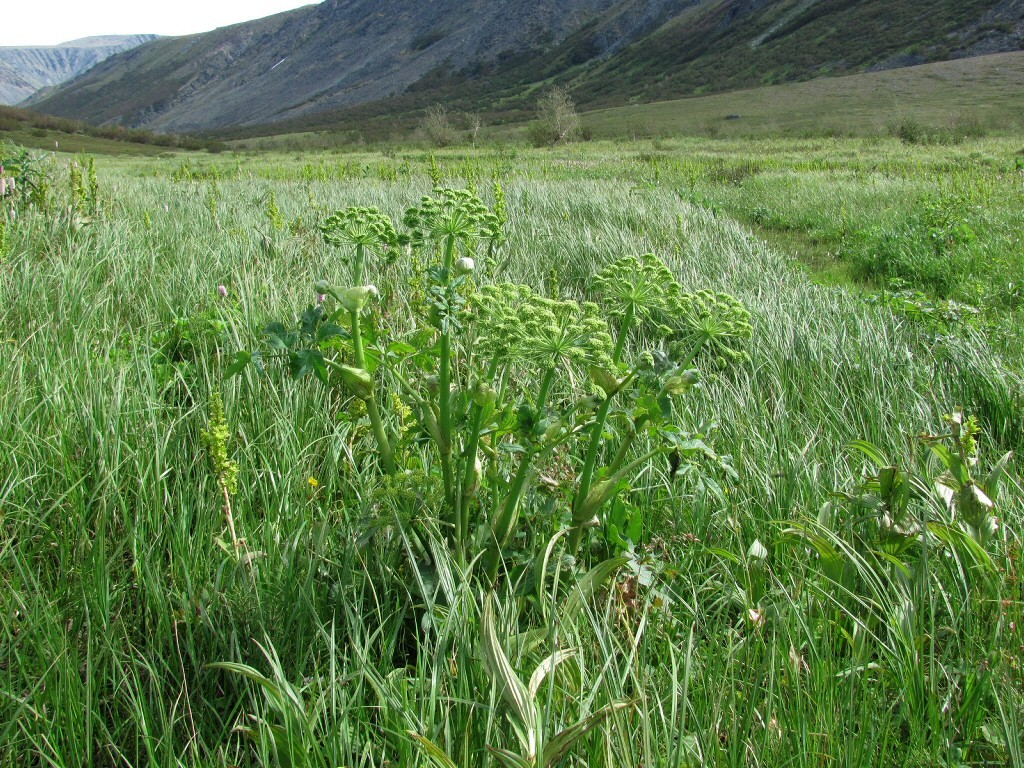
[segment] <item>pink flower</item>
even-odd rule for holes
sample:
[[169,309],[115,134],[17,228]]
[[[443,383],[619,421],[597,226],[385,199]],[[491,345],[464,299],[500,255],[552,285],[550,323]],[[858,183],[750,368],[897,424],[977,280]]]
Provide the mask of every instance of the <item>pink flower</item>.
[[221,297],[226,298],[228,295],[228,290],[225,285],[219,285],[217,289]]
[[326,299],[326,295],[321,293],[322,294],[317,294],[317,303],[318,305],[323,304]]

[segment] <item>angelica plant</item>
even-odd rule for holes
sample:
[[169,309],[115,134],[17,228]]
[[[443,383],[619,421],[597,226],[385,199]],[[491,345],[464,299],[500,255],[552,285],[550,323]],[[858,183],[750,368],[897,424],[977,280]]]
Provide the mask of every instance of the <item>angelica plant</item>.
[[476,269],[477,249],[479,245],[501,239],[502,221],[468,190],[435,189],[434,197],[427,196],[405,213],[404,222],[411,233],[411,242],[432,258],[427,270],[430,313],[429,320],[439,335],[436,382],[437,425],[434,434],[437,445],[446,505],[457,547],[462,550],[467,532],[462,529],[463,518],[459,510],[460,496],[457,487],[458,478],[452,395],[453,365],[460,355],[468,354],[469,349],[459,349],[456,342],[460,313],[465,304],[461,290]]
[[[591,377],[604,395],[589,430],[589,438],[573,500],[571,550],[578,548],[585,528],[601,525],[600,511],[613,500],[636,470],[660,454],[670,455],[671,474],[676,475],[682,462],[712,462],[718,469],[731,474],[729,462],[718,456],[701,435],[686,435],[672,422],[673,398],[691,392],[699,376],[692,366],[700,352],[709,350],[727,363],[742,362],[750,332],[749,313],[738,300],[725,294],[685,293],[665,264],[654,253],[621,258],[600,271],[592,280],[592,288],[606,312],[617,320],[618,326],[611,367],[592,366]],[[634,329],[643,329],[645,337],[663,341],[663,349],[638,355],[635,360],[623,360],[627,338]],[[622,437],[607,465],[599,468],[598,461],[610,442],[606,427],[611,417],[623,424]],[[645,433],[652,438],[653,447],[638,457],[630,455],[637,438]]]
[[611,365],[613,342],[607,323],[596,304],[543,298],[524,286],[498,286],[484,292],[485,300],[481,305],[479,346],[490,351],[493,360],[528,361],[539,376],[539,385],[534,401],[524,401],[519,410],[520,431],[523,441],[516,470],[492,522],[486,562],[490,574],[495,574],[502,551],[515,527],[523,494],[535,459],[560,443],[569,432],[568,426],[558,414],[548,414],[547,409],[551,389],[560,373],[571,379],[581,379],[589,368]]
[[[572,494],[570,552],[579,547],[584,529],[602,521],[611,502],[657,456],[668,455],[672,470],[709,463],[726,472],[729,463],[713,451],[704,432],[685,433],[673,417],[673,399],[692,392],[698,376],[691,366],[701,350],[709,350],[728,364],[741,361],[749,330],[747,311],[731,296],[684,293],[664,263],[651,253],[618,260],[593,277],[591,301],[546,298],[526,285],[486,283],[494,248],[504,242],[504,197],[495,190],[498,204],[492,211],[470,190],[437,189],[405,213],[403,235],[377,209],[352,207],[336,213],[322,224],[323,237],[350,265],[352,285],[340,288],[321,280],[314,288],[322,300],[307,310],[294,332],[275,322],[266,328],[270,345],[287,359],[294,376],[312,373],[329,385],[340,384],[365,404],[390,502],[410,516],[425,512],[441,521],[458,562],[465,567],[480,558],[483,574],[493,583],[503,562],[508,562],[524,509],[534,510],[532,490],[547,461],[579,466],[578,482]],[[381,297],[368,275],[370,258],[391,259],[407,244],[413,272],[412,328],[378,328],[376,307]],[[661,347],[627,356],[627,340],[638,330]],[[417,483],[415,495],[401,492],[404,481]],[[427,510],[410,499],[430,500]],[[646,435],[648,447],[636,449]],[[244,355],[232,369],[249,361]]]

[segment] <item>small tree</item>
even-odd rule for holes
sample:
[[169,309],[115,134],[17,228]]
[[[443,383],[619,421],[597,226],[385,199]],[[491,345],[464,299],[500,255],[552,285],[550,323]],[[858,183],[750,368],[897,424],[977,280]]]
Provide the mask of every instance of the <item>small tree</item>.
[[434,145],[440,147],[446,147],[456,143],[458,135],[449,118],[447,109],[442,105],[438,104],[427,109],[422,126],[423,131],[429,141]]
[[479,133],[482,127],[482,119],[480,113],[473,113],[468,116],[469,129],[469,135],[472,145],[475,146],[477,142]]
[[535,146],[555,145],[561,142],[565,143],[576,140],[581,137],[581,123],[574,104],[567,90],[561,87],[554,87],[539,99],[536,119],[530,128],[530,139]]

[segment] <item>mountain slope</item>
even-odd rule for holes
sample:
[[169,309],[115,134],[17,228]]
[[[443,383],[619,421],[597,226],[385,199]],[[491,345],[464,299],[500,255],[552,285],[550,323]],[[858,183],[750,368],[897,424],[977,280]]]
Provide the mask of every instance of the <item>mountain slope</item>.
[[60,44],[55,46],[19,47],[0,47],[0,104],[13,105],[25,100],[42,88],[57,85],[78,76],[113,54],[126,50],[155,39],[156,35],[129,35],[85,38]]
[[115,123],[166,131],[271,132],[303,128],[408,125],[424,106],[441,102],[456,110],[488,111],[491,121],[526,116],[538,86],[554,82],[567,85],[582,108],[670,98],[1016,49],[1024,38],[1024,0],[917,0],[900,4],[884,0],[541,0],[533,3],[492,0],[415,2],[411,0],[329,0],[321,4],[195,36],[160,40],[111,58],[41,101],[39,110],[100,123]]
[[494,0],[414,2],[407,0],[329,0],[324,3],[195,36],[160,40],[112,59],[38,105],[41,110],[98,122],[122,122],[156,129],[181,131],[271,122],[323,110],[380,99],[400,92],[439,66],[465,67],[479,60],[501,58],[545,40],[557,43],[591,18],[612,8],[619,0],[544,0],[515,6]]
[[594,107],[622,103],[624,94],[634,101],[646,101],[863,71],[919,64],[985,53],[1018,50],[1024,37],[1024,2],[1020,0],[918,0],[914,2],[877,2],[873,0],[790,0],[786,2],[745,0],[719,3],[699,19],[675,21],[591,72],[580,82],[576,98]]

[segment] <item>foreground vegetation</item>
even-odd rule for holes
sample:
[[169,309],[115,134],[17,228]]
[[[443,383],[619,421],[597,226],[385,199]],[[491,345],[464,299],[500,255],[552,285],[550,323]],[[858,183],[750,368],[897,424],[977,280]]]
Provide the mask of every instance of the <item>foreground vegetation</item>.
[[[1021,279],[1019,145],[993,140],[950,147],[843,141],[594,145],[579,150],[203,157],[49,165],[7,149],[7,175],[21,174],[0,219],[0,579],[0,754],[7,762],[46,765],[315,765],[1024,765],[1020,696],[1024,694],[1019,471],[1022,413],[1017,294],[1003,286]],[[786,253],[808,249],[817,284]]]

